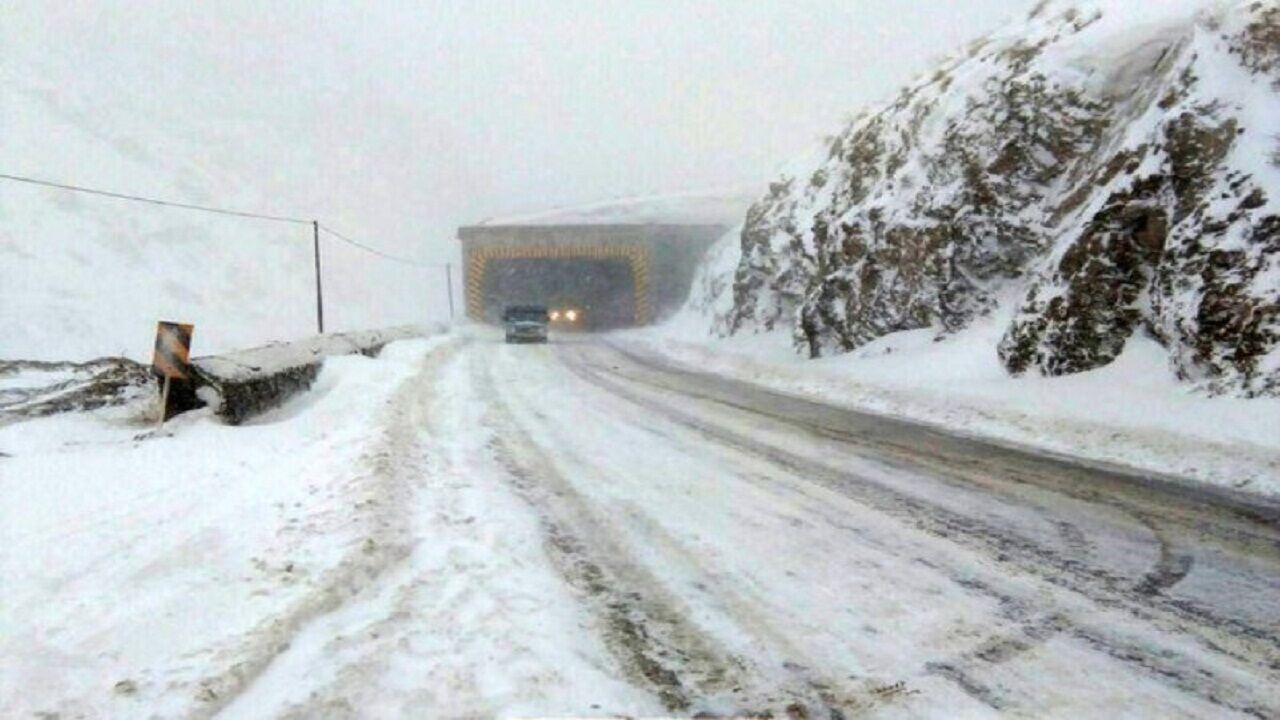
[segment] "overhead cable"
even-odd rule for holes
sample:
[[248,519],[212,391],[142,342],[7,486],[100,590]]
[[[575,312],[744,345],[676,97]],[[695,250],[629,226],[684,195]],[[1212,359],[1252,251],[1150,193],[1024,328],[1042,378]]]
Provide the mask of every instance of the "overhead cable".
[[0,173],[0,178],[12,181],[108,197],[169,207],[240,217],[298,224],[311,224],[310,220],[291,217],[249,212],[217,207],[192,204],[146,197],[26,177]]
[[[193,204],[117,192],[5,173],[0,173],[0,179],[46,187],[166,207],[198,211],[223,215],[295,224],[312,225],[314,221],[295,217],[251,212],[219,207]],[[412,259],[396,256],[355,240],[323,224],[316,223],[321,230],[335,238],[360,249],[388,260],[417,267],[428,267],[438,265],[420,262]]]
[[426,267],[439,266],[439,263],[432,264],[398,256],[392,255],[355,240],[321,223],[319,226],[320,230],[340,240],[365,251],[379,256],[385,259],[404,264],[419,267]]

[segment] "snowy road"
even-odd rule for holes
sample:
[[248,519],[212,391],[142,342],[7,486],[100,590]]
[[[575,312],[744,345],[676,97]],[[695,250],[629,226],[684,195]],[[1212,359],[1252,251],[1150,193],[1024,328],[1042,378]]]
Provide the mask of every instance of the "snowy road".
[[[352,404],[366,397],[373,435],[353,471],[310,472],[311,496],[333,498],[315,512],[282,481],[270,498],[296,518],[279,553],[265,540],[244,543],[270,567],[290,559],[285,585],[200,585],[232,608],[236,592],[278,598],[258,615],[201,615],[216,652],[187,649],[175,660],[138,655],[127,696],[63,704],[62,709],[92,714],[257,717],[765,714],[801,717],[947,717],[1020,716],[1280,717],[1280,512],[1190,490],[1174,490],[794,398],[717,377],[673,369],[605,342],[570,338],[544,346],[511,346],[476,330],[397,356],[391,374],[378,361],[351,358],[346,376],[321,377],[321,390],[255,429],[209,428],[223,434],[263,432],[275,448],[307,417],[355,438]],[[51,635],[47,625],[80,611],[32,594],[28,623],[16,623],[6,653]],[[88,627],[67,633],[123,663],[138,642]],[[59,699],[8,687],[6,697],[34,710],[57,707]],[[290,453],[302,469],[333,440],[326,434]],[[182,565],[154,532],[157,557],[144,567]],[[37,688],[43,671],[28,656],[18,665]],[[192,506],[184,522],[198,536],[199,508]],[[258,628],[235,636],[227,618]],[[220,564],[234,569],[236,559],[225,549]],[[322,572],[324,553],[342,559]],[[304,543],[342,549],[310,553]]]
[[[595,609],[614,655],[673,710],[775,711],[792,703],[845,712],[876,705],[913,714],[928,707],[959,715],[994,710],[1075,715],[1125,711],[1147,715],[1276,714],[1280,708],[1273,690],[1280,677],[1280,516],[1212,504],[1196,494],[1151,490],[1131,480],[778,395],[715,377],[676,372],[601,344],[582,342],[543,348],[472,346],[481,355],[476,386],[492,410],[500,450],[525,497],[538,508],[561,569]],[[596,566],[607,580],[593,585]]]
[[[1280,678],[1280,535],[1274,522],[1188,494],[1151,490],[1122,478],[789,398],[714,377],[676,372],[598,342],[569,340],[548,346],[506,346],[483,334],[458,346],[429,394],[437,399],[426,433],[454,456],[439,469],[465,486],[481,478],[514,492],[536,518],[536,541],[527,525],[508,535],[539,546],[576,607],[564,637],[535,639],[574,649],[597,672],[638,691],[598,690],[577,674],[524,678],[529,686],[512,697],[540,697],[527,711],[631,713],[782,713],[958,716],[1013,711],[1031,715],[1274,716],[1280,707],[1273,690]],[[368,708],[386,689],[348,684],[315,696]],[[319,655],[278,687],[303,686],[329,659]],[[514,708],[485,704],[482,690],[465,711],[497,712]],[[238,707],[261,707],[249,692]],[[568,668],[544,657],[548,672]],[[488,621],[468,633],[494,632]]]
[[[1279,711],[1272,691],[1280,665],[1280,543],[1276,508],[1239,507],[1224,497],[1149,487],[1128,477],[944,435],[888,420],[786,397],[709,375],[683,373],[597,344],[561,348],[552,362],[598,390],[599,405],[652,439],[636,446],[684,453],[689,459],[668,474],[635,456],[595,473],[595,483],[613,485],[627,478],[640,488],[667,476],[671,495],[699,493],[704,482],[718,484],[717,497],[674,516],[669,498],[633,497],[648,519],[681,536],[686,557],[698,557],[701,572],[717,579],[715,599],[746,598],[755,610],[737,625],[747,635],[760,632],[752,617],[789,642],[770,651],[830,688],[820,698],[834,707],[867,701],[866,685],[848,679],[870,677],[880,688],[901,681],[936,698],[958,689],[967,697],[942,701],[950,709],[974,701],[987,708],[1071,714],[1112,713],[1123,707],[1135,713],[1214,715],[1230,710],[1269,717]],[[733,531],[708,534],[699,529],[725,510],[742,520]],[[576,446],[580,458],[594,451],[560,434],[554,442]],[[637,531],[637,546],[651,542]]]

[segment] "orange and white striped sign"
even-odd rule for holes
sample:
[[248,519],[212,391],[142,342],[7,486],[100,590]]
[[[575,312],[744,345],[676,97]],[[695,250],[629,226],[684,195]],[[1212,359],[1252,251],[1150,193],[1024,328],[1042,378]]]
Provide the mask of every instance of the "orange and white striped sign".
[[188,379],[188,362],[194,325],[161,321],[158,325],[152,366],[156,373],[164,377],[174,379]]

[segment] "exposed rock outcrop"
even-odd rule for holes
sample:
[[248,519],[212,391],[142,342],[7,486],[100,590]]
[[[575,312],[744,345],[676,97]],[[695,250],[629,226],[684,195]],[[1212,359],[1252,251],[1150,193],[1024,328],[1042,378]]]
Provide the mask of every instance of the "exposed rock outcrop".
[[832,140],[823,160],[782,176],[750,210],[740,236],[741,256],[734,275],[732,306],[718,314],[713,324],[728,333],[789,327],[798,348],[813,355],[850,350],[888,333],[925,327],[949,334],[1011,297],[1018,305],[999,348],[993,348],[1010,372],[1072,373],[1103,366],[1116,358],[1134,332],[1147,332],[1166,346],[1175,373],[1214,389],[1254,393],[1280,393],[1280,199],[1280,9],[1275,2],[1210,3],[1195,15],[1169,13],[1158,23],[1136,24],[1119,1],[1099,0],[1078,5],[1044,1],[1024,23],[984,39],[879,110],[863,115]]
[[34,418],[68,412],[86,411],[111,406],[124,405],[145,393],[151,381],[150,371],[147,367],[123,357],[107,357],[83,363],[31,361],[0,361],[0,380],[19,379],[10,386],[0,385],[0,426]]

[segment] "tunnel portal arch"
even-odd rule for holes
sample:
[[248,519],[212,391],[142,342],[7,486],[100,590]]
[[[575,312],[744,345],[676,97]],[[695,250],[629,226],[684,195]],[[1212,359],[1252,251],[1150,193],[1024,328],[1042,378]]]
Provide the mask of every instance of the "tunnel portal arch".
[[485,320],[485,283],[491,264],[497,260],[602,260],[615,259],[625,261],[631,273],[633,320],[636,325],[645,325],[651,320],[652,310],[649,300],[650,290],[650,250],[644,246],[599,244],[587,246],[561,245],[523,245],[473,248],[469,251],[466,261],[466,304],[468,318],[477,321]]
[[[617,224],[493,224],[459,227],[457,236],[462,246],[464,304],[468,318],[477,322],[494,322],[493,306],[531,302],[552,304],[581,290],[587,302],[603,301],[613,314],[616,310],[620,323],[605,322],[598,329],[648,325],[676,311],[686,300],[698,265],[709,246],[726,234],[722,225],[645,223]],[[503,275],[508,272],[533,272],[543,269],[543,260],[550,281],[545,292],[534,282]],[[595,267],[600,276],[564,279],[567,266]],[[599,277],[615,272],[627,280],[615,283],[601,296]],[[588,310],[588,317],[606,321]],[[632,312],[623,312],[628,304]]]

